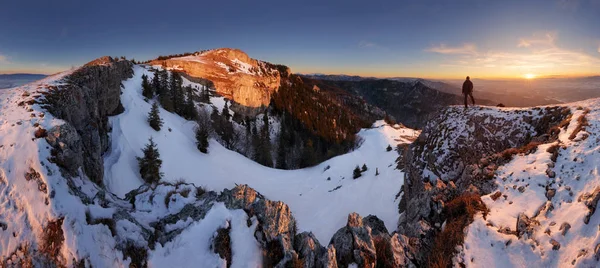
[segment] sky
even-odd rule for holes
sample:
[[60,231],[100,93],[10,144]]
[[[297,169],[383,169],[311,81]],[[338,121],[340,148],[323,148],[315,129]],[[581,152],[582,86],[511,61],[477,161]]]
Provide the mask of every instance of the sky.
[[515,1],[461,0],[327,1],[233,1],[167,1],[150,0],[142,1],[120,0],[93,1],[75,0],[0,0],[0,73],[16,73],[21,72],[50,74],[84,64],[100,56],[124,56],[138,60],[145,60],[164,55],[224,47],[240,48],[254,58],[289,66],[294,72],[307,73],[344,74],[385,77],[461,78],[467,75],[479,78],[512,78],[554,76],[600,75],[600,0],[547,0]]

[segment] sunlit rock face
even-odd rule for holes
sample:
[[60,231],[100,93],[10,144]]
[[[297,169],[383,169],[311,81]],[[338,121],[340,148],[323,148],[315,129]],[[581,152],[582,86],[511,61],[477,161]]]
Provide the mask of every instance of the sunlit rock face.
[[207,79],[213,82],[216,90],[220,94],[244,106],[255,107],[268,106],[271,98],[271,94],[277,91],[281,82],[281,77],[286,77],[291,73],[290,69],[284,66],[276,65],[250,58],[247,54],[240,50],[236,49],[224,48],[195,53],[189,56],[179,57],[163,60],[156,60],[151,62],[152,65],[160,65],[168,69],[181,71],[192,77],[202,78]]

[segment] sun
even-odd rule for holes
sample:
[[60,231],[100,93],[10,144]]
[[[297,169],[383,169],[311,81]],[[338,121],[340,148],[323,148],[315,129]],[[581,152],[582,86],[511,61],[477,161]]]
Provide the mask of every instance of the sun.
[[536,75],[531,73],[527,73],[529,74],[525,74],[522,76],[526,79],[530,79],[529,80],[536,78]]

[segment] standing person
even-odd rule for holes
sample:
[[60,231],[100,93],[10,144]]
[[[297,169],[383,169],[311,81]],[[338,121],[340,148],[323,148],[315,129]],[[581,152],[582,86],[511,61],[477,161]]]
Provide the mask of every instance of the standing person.
[[465,109],[468,108],[468,97],[469,95],[474,106],[475,105],[475,101],[473,95],[472,96],[473,90],[473,84],[471,81],[469,76],[467,76],[465,81],[463,84],[462,88],[462,92],[464,96],[464,101]]

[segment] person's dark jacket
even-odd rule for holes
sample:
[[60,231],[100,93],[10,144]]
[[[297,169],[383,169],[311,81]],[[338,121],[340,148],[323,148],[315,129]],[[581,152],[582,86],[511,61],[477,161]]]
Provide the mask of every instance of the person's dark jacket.
[[470,80],[466,80],[463,84],[462,89],[462,93],[465,94],[469,94],[473,92],[473,84]]

